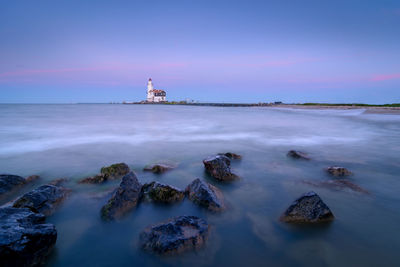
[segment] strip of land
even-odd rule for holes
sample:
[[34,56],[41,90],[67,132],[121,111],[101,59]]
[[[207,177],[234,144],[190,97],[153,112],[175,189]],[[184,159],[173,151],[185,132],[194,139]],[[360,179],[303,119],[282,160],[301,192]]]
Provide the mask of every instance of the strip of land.
[[205,106],[228,107],[265,107],[280,108],[303,109],[337,109],[341,110],[358,109],[365,109],[364,113],[369,114],[400,114],[400,103],[378,105],[366,104],[345,104],[315,103],[290,104],[286,104],[278,102],[274,103],[212,103],[214,102],[206,103],[202,103],[181,101],[163,102],[159,103],[149,102],[141,101],[143,102],[125,102],[122,104],[135,104],[158,105],[177,105],[200,106]]

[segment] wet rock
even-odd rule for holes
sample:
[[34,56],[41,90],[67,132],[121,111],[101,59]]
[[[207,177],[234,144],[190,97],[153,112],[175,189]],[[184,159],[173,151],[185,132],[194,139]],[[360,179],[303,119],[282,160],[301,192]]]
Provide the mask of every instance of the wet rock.
[[147,166],[142,170],[147,171],[149,171],[154,173],[159,174],[163,173],[174,168],[175,167],[170,165],[164,164],[155,164]]
[[216,179],[222,181],[230,181],[235,179],[238,178],[236,175],[231,172],[230,165],[230,161],[228,157],[222,155],[218,155],[216,156],[212,156],[207,158],[203,160],[203,163],[208,174],[215,178]]
[[142,188],[142,196],[144,200],[151,201],[167,203],[177,202],[182,200],[184,197],[184,192],[177,188],[172,186],[163,184],[158,182],[152,182],[150,183],[144,184]]
[[197,178],[192,183],[188,185],[185,191],[189,199],[198,205],[206,208],[211,211],[215,211],[216,212],[225,210],[226,207],[224,202],[224,198],[222,192],[216,187],[212,185]]
[[54,246],[57,238],[57,232],[54,225],[45,223],[45,216],[38,213],[34,213],[28,209],[20,209],[8,207],[9,208],[0,208],[0,266],[32,266],[41,264]]
[[141,185],[138,180],[136,176],[133,172],[130,172],[122,178],[120,185],[109,200],[108,200],[107,204],[102,207],[101,211],[101,215],[102,219],[108,221],[120,218],[127,212],[132,209],[136,206],[141,195]]
[[98,184],[106,182],[108,180],[112,180],[117,179],[122,177],[130,172],[129,166],[124,163],[117,163],[111,165],[107,167],[102,167],[101,169],[101,173],[94,176],[88,177],[81,180],[77,183],[86,184]]
[[352,172],[347,169],[343,167],[333,166],[332,166],[325,169],[327,173],[328,173],[333,176],[341,177],[344,176],[348,176],[352,175]]
[[195,250],[203,246],[208,238],[209,230],[208,223],[203,219],[193,216],[180,216],[158,224],[146,228],[140,235],[140,242],[141,246],[144,250],[160,254],[177,254],[186,251]]
[[0,198],[11,192],[15,190],[26,183],[28,181],[22,177],[15,175],[1,174],[0,177]]
[[292,203],[289,207],[284,213],[281,217],[281,221],[292,223],[315,223],[334,220],[334,216],[329,208],[321,199],[316,193],[311,191],[303,195]]
[[25,194],[21,197],[16,200],[13,205],[14,208],[27,208],[34,212],[43,214],[46,216],[53,214],[57,208],[69,194],[70,190],[65,188],[52,185],[43,185]]
[[230,152],[226,152],[228,153],[220,153],[217,155],[222,155],[228,157],[230,159],[241,159],[242,157],[241,155]]
[[292,158],[297,159],[310,160],[311,158],[306,153],[294,150],[290,150],[287,154],[287,156]]
[[28,183],[36,180],[40,178],[40,176],[38,175],[32,175],[27,177],[25,177],[27,178],[25,179],[27,183],[28,181]]
[[370,192],[359,186],[346,179],[334,179],[332,180],[320,182],[306,181],[302,181],[302,183],[313,186],[322,188],[326,188],[336,190],[342,190],[349,189],[353,191],[365,194],[370,194]]
[[101,173],[105,178],[106,179],[110,180],[120,178],[129,173],[130,171],[129,167],[127,164],[123,163],[116,163],[118,164],[113,164],[107,167],[102,167],[101,169]]
[[78,183],[85,184],[97,184],[105,182],[107,180],[105,176],[101,174],[99,174],[94,176],[85,178],[79,181]]

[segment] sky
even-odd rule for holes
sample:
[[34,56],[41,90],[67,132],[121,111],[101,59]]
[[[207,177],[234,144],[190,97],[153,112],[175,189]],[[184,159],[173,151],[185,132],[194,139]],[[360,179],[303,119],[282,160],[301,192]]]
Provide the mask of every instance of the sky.
[[147,80],[152,77],[155,88],[166,90],[168,101],[190,99],[203,102],[238,102],[245,103],[282,101],[286,103],[318,102],[353,103],[400,103],[400,0],[347,0],[237,1],[200,0],[180,1],[117,1],[77,1],[73,0],[63,1],[14,1],[0,0],[0,103],[72,103],[138,101],[145,99]]

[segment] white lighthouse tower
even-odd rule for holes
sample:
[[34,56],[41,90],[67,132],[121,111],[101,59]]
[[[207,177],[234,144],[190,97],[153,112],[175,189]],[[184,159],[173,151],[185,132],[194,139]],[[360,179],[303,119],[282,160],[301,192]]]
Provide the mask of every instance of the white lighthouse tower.
[[152,81],[152,80],[153,79],[149,78],[147,86],[147,101],[149,102],[153,102],[154,100],[154,92],[153,94],[154,87]]

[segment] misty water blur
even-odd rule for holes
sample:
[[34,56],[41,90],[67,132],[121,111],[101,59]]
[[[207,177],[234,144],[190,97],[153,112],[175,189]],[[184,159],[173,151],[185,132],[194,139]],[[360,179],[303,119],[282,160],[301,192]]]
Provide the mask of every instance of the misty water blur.
[[[206,266],[225,265],[238,266],[242,265],[303,266],[309,265],[358,266],[394,265],[399,263],[400,235],[397,230],[400,219],[399,173],[400,169],[400,116],[364,114],[364,110],[298,110],[257,107],[247,108],[147,105],[0,105],[0,172],[25,176],[37,174],[42,178],[18,192],[20,194],[56,178],[69,177],[68,187],[73,188],[73,194],[48,221],[55,224],[58,231],[57,245],[48,262],[49,266],[80,266],[183,265]],[[194,179],[199,177],[221,188],[230,207],[223,214],[213,214],[197,207],[187,200],[170,206],[144,203],[119,222],[105,223],[100,220],[99,210],[118,181],[99,185],[83,185],[75,183],[80,179],[98,173],[101,167],[123,161],[135,171],[142,183],[154,180],[173,185],[183,189]],[[171,217],[184,214],[199,216],[208,220],[212,227],[212,232],[205,249],[172,257],[159,257],[142,252],[138,247],[138,235],[144,227]],[[332,224],[314,227],[288,225],[279,222],[279,216],[295,198],[310,190],[317,192],[331,209],[337,218]],[[209,155],[229,151],[241,154],[244,159],[232,162],[233,169],[242,179],[231,183],[218,183],[204,173],[202,159]],[[342,165],[355,173],[349,180],[370,193],[355,192],[349,188],[333,188],[315,185],[332,180],[322,169],[331,165]],[[146,164],[164,161],[178,164],[177,168],[161,176],[141,171]],[[298,149],[308,153],[314,159],[308,162],[291,160],[285,156],[289,149]],[[12,200],[15,195],[3,202]]]

